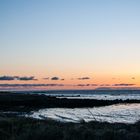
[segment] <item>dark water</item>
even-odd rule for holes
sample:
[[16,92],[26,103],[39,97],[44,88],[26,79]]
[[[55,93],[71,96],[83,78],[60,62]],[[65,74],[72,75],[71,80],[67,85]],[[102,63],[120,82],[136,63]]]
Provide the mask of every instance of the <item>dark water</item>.
[[140,94],[140,90],[51,90],[49,91],[20,91],[23,92],[37,93],[42,94],[49,94],[53,95],[54,94],[58,94],[62,95],[67,94],[69,95],[70,94],[74,95],[77,94],[75,95],[80,94]]
[[55,96],[59,98],[82,98],[87,99],[85,98],[94,99],[106,99],[104,100],[109,99],[107,100],[120,99],[124,100],[127,99],[136,99],[140,100],[140,90],[60,90],[62,91],[58,90],[53,90],[55,91],[27,91],[24,93],[37,94],[42,94],[50,96]]

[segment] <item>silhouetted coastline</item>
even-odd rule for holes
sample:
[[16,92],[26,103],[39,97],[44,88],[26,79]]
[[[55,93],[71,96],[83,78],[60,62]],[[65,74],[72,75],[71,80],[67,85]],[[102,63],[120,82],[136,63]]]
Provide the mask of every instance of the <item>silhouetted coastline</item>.
[[37,110],[43,108],[67,107],[68,108],[81,107],[79,108],[86,107],[103,106],[121,103],[140,103],[140,100],[106,100],[84,99],[68,99],[64,98],[62,99],[54,97],[44,95],[19,93],[5,92],[0,92],[0,139],[3,140],[41,140],[45,139],[50,140],[98,140],[96,139],[103,140],[130,140],[134,139],[139,140],[140,138],[140,122],[136,122],[135,124],[111,123],[103,122],[99,122],[93,121],[88,123],[83,120],[80,121],[80,123],[64,123],[56,121],[50,119],[40,120],[31,118],[27,118],[20,115],[25,113],[29,113],[34,110]]
[[130,99],[124,100],[105,100],[87,99],[74,99],[60,98],[49,96],[48,96],[41,94],[42,95],[36,94],[20,93],[4,92],[0,92],[0,110],[3,111],[23,111],[30,112],[28,111],[44,108],[58,108],[56,107],[63,108],[75,108],[90,107],[94,107],[111,105],[121,103],[140,103],[140,100],[128,100]]

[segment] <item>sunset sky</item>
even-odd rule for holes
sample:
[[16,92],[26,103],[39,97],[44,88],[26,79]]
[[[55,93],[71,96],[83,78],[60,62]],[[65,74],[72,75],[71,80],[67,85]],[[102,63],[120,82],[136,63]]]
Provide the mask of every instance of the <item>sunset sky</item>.
[[0,89],[12,88],[13,89],[27,88],[58,89],[84,89],[107,88],[121,88],[140,87],[140,0],[0,0]]

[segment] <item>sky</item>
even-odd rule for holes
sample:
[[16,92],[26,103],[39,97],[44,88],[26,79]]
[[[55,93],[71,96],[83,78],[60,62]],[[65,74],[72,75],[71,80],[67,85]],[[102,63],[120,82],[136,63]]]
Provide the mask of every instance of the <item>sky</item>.
[[[135,87],[140,87],[140,25],[140,0],[0,0],[0,89],[12,87],[12,89],[26,87],[30,88],[61,89],[88,89],[118,87],[128,88]],[[14,83],[14,87],[10,85]]]

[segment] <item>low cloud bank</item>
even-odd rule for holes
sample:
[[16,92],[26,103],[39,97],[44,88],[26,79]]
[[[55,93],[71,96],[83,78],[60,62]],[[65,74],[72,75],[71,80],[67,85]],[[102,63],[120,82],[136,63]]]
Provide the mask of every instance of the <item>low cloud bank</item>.
[[0,79],[0,81],[8,81],[17,80],[24,81],[37,80],[34,76],[28,76],[30,77],[26,76],[22,77],[18,76],[1,76]]
[[38,80],[34,78],[36,77],[32,76],[29,76],[31,77],[18,77],[17,80],[25,81],[34,80]]
[[89,77],[80,77],[82,78],[78,78],[78,80],[89,80],[91,78]]
[[59,77],[52,77],[51,80],[59,80]]
[[43,86],[45,87],[48,86],[46,87],[51,86],[64,86],[64,84],[0,84],[0,87],[43,87]]
[[52,77],[51,80],[60,80],[64,81],[66,79],[57,77]]
[[17,79],[16,78],[16,76],[1,76],[0,79],[2,81],[9,81]]
[[119,84],[114,84],[111,86],[135,86],[137,84],[132,84],[123,83]]

